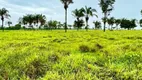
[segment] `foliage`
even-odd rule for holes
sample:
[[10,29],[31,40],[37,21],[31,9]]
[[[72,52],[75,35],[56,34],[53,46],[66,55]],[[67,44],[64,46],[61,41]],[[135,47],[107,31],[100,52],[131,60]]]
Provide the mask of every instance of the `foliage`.
[[9,12],[7,9],[3,8],[1,9],[0,10],[0,15],[2,23],[2,28],[4,32],[4,20],[5,18],[9,18],[10,17]]
[[83,20],[82,19],[80,20],[74,21],[74,28],[77,28],[78,31],[80,29],[85,25]]
[[59,0],[64,4],[65,14],[65,25],[64,29],[65,27],[65,32],[67,32],[67,10],[69,5],[72,4],[73,4],[73,0]]
[[16,79],[23,80],[61,80],[89,80],[87,79],[96,80],[107,80],[111,79],[120,80],[141,80],[142,74],[142,62],[141,64],[142,58],[141,60],[142,54],[142,37],[141,35],[142,31],[112,31],[114,32],[107,31],[105,34],[101,31],[95,30],[90,30],[89,32],[69,30],[68,33],[63,33],[65,32],[61,30],[51,31],[53,32],[44,30],[30,31],[16,30],[18,31],[10,31],[0,32],[0,46],[0,79],[3,80],[9,79],[12,80],[18,80]]
[[[38,25],[40,29],[42,25],[43,26],[46,22],[46,16],[41,14],[28,14],[19,19],[19,23],[25,25],[27,25],[29,26],[27,27],[33,28],[33,24],[37,26],[38,28]],[[40,26],[39,24],[40,22]],[[29,24],[30,25],[28,25],[28,24]]]
[[110,17],[112,18],[107,19],[107,23],[112,27],[108,29],[112,30],[113,28],[113,26],[115,22],[115,18],[114,17]]
[[110,13],[113,9],[114,8],[113,5],[115,1],[116,0],[99,0],[99,5],[101,8],[103,14],[104,12],[104,19],[103,17],[104,21],[103,19],[104,23],[104,33],[105,31],[107,18],[110,14]]
[[88,23],[90,15],[91,17],[94,16],[99,17],[95,14],[97,13],[96,9],[92,9],[91,7],[84,6],[86,7],[81,9],[82,10],[85,17],[86,25],[85,29],[88,30],[89,26]]
[[120,23],[121,28],[125,28],[126,29],[127,28],[129,30],[136,27],[137,25],[136,24],[136,20],[134,19],[130,20],[123,18],[121,21],[121,25]]
[[139,22],[140,26],[141,28],[142,26],[142,20],[141,18]]
[[94,22],[93,22],[95,26],[95,29],[99,30],[100,28],[101,30],[101,22],[97,21],[96,21]]

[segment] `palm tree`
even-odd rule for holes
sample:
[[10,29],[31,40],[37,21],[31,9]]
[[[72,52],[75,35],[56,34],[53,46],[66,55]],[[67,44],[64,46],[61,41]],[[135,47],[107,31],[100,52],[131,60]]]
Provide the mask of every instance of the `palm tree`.
[[7,9],[3,8],[1,9],[0,10],[0,15],[2,22],[2,28],[4,32],[4,18],[9,18],[11,16],[8,14],[9,12]]
[[7,23],[9,27],[10,27],[10,26],[12,23],[13,22],[9,21]]
[[81,19],[79,20],[75,21],[77,20],[74,21],[74,25],[73,25],[75,29],[76,27],[78,31],[82,26],[86,25],[84,24],[84,20],[82,19]]
[[96,21],[94,22],[93,22],[95,26],[95,29],[101,29],[101,22],[97,21]]
[[142,20],[141,18],[139,22],[140,26],[141,28],[142,26]]
[[117,28],[118,30],[118,25],[122,24],[121,23],[121,20],[120,19],[116,19],[115,22]]
[[88,26],[89,17],[91,16],[91,17],[95,15],[97,17],[98,17],[95,13],[94,15],[94,11],[96,13],[97,12],[96,9],[92,9],[91,7],[84,6],[86,7],[81,9],[83,9],[84,16],[85,14],[86,27],[85,28],[87,32],[88,28],[89,24]]
[[112,18],[107,19],[107,23],[112,27],[110,28],[109,28],[111,31],[115,22],[115,18],[114,17],[110,17]]
[[72,4],[73,2],[73,0],[59,0],[64,4],[65,14],[65,32],[67,32],[67,11],[69,4]]
[[85,22],[79,19],[82,18],[84,15],[83,10],[85,9],[78,9],[80,10],[76,9],[73,11],[73,16],[76,17],[77,22],[76,20],[74,23],[77,28],[77,31],[82,25],[79,24],[83,22],[83,23]]
[[113,5],[115,1],[116,0],[99,0],[99,5],[101,8],[103,14],[104,12],[104,21],[103,19],[104,23],[104,33],[105,31],[107,18],[110,14],[110,13],[113,9]]
[[[39,20],[40,24],[39,28],[41,28],[41,26],[43,26],[46,22],[46,16],[41,14],[39,17]],[[37,22],[37,24],[38,24],[38,23]]]

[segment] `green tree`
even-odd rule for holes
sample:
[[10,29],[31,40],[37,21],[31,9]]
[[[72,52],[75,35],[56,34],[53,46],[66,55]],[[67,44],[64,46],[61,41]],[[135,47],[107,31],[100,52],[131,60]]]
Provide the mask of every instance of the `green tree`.
[[85,6],[85,8],[82,8],[84,15],[85,15],[86,27],[85,28],[87,32],[88,28],[89,24],[88,26],[89,17],[93,17],[95,15],[97,18],[98,16],[94,13],[97,13],[96,9],[93,9],[90,7]]
[[121,25],[120,23],[121,28],[128,29],[129,30],[136,27],[137,26],[136,23],[136,19],[129,20],[124,18],[121,20]]
[[103,15],[104,13],[104,19],[103,17],[104,21],[103,19],[104,23],[103,21],[104,25],[104,33],[105,31],[107,18],[110,14],[110,13],[113,9],[113,5],[115,1],[116,0],[99,0],[99,5],[101,8]]
[[65,14],[65,32],[67,32],[67,10],[69,5],[73,3],[73,0],[59,0],[64,4]]
[[32,22],[33,24],[34,20],[34,15],[32,14],[26,14],[28,15],[24,16],[24,20],[26,21],[23,22],[27,22],[29,25],[29,27],[33,28]]
[[101,22],[97,21],[96,21],[94,22],[93,22],[95,26],[95,29],[99,30],[100,28],[101,30]]
[[120,25],[121,21],[121,19],[116,19],[115,22],[117,30],[118,30],[118,25]]
[[11,26],[12,22],[10,21],[7,22],[7,23],[9,27]]
[[[39,17],[40,24],[39,28],[41,28],[41,26],[43,26],[46,22],[46,16],[41,14]],[[37,22],[37,24],[38,24],[38,23]]]
[[5,18],[9,18],[10,17],[9,12],[7,9],[3,8],[1,9],[0,10],[0,15],[2,23],[2,28],[4,32],[4,20]]
[[74,27],[77,27],[77,31],[78,30],[83,26],[84,22],[81,18],[84,17],[83,10],[85,9],[78,9],[80,10],[76,9],[73,11],[73,16],[77,18],[76,19],[74,22]]
[[107,22],[110,27],[111,25],[111,28],[109,28],[111,31],[115,22],[115,18],[114,17],[110,17],[112,18],[107,19]]
[[142,20],[141,18],[139,22],[140,26],[141,28],[142,26]]
[[81,29],[81,27],[85,25],[84,22],[85,21],[81,19],[79,20],[75,20],[74,23],[74,28],[78,29],[77,30]]
[[58,25],[58,21],[54,20],[50,20],[49,22],[48,20],[48,25],[49,29],[53,30],[51,29],[57,29]]
[[41,28],[41,26],[43,26],[46,22],[46,16],[41,14],[28,14],[26,15],[21,18],[19,18],[19,23],[26,25],[29,24],[29,27],[33,28],[33,27],[32,23],[33,24],[38,26],[39,22],[40,24],[39,28]]

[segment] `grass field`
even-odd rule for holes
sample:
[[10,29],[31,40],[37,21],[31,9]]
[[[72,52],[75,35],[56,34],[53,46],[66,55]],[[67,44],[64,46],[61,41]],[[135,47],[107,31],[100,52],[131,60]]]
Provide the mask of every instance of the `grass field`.
[[0,80],[142,80],[142,31],[108,31],[104,33],[103,31],[98,31],[92,30],[87,32],[85,31],[69,31],[66,33],[63,31],[35,31],[24,31],[20,30],[18,31],[6,31],[4,32],[0,31]]

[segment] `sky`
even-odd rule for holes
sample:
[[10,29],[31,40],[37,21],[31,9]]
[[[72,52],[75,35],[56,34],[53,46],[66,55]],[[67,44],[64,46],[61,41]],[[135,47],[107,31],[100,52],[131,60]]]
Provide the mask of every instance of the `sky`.
[[[9,10],[9,14],[11,15],[11,18],[8,20],[12,21],[13,25],[17,23],[20,16],[21,17],[27,14],[42,14],[46,15],[47,19],[47,21],[52,20],[57,20],[63,22],[64,22],[64,11],[63,4],[59,1],[61,0],[0,0],[0,8],[4,8],[3,7]],[[134,19],[132,18],[138,19],[138,20],[142,18],[141,13],[140,15],[140,10],[142,10],[142,0],[116,0],[115,4],[114,5],[114,9],[111,13],[110,17],[112,16],[116,18],[123,18]],[[97,20],[101,20],[103,14],[102,13],[101,9],[98,4],[99,2],[99,0],[73,0],[74,2],[73,4],[69,5],[68,12],[68,23],[72,25],[75,19],[76,18],[72,15],[72,11],[78,8],[78,9],[86,6],[91,7],[97,10],[97,12],[98,18],[94,17],[91,17],[89,21],[89,25],[92,26],[94,26],[92,22]],[[0,23],[1,25],[1,21]],[[6,23],[5,24],[6,26]]]

